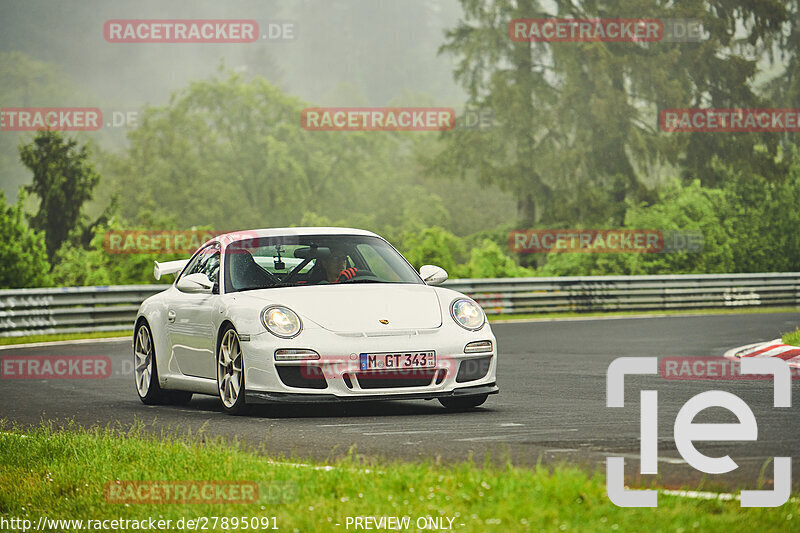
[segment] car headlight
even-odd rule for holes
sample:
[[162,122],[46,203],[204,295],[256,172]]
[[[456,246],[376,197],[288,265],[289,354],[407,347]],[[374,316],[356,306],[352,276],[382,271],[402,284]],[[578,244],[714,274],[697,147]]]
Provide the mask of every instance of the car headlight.
[[281,306],[271,306],[264,309],[261,314],[261,320],[263,324],[272,334],[282,338],[291,338],[297,336],[302,329],[302,323],[298,315],[289,308]]
[[452,317],[461,327],[472,331],[480,329],[485,324],[485,316],[480,306],[470,299],[462,298],[453,301],[450,307]]

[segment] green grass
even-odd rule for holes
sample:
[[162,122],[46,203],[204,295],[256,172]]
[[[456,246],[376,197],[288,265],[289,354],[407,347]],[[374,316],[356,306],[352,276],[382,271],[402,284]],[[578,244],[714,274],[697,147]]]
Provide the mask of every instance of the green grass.
[[69,333],[53,334],[34,335],[18,337],[0,337],[0,345],[9,345],[30,343],[86,339],[106,338],[125,337],[123,336],[132,337],[133,333],[131,329],[117,331],[103,332]]
[[[488,460],[479,466],[469,462],[444,465],[434,460],[419,462],[387,462],[363,457],[353,450],[326,470],[275,463],[284,459],[270,460],[264,450],[198,435],[149,435],[139,426],[125,432],[106,428],[85,430],[72,426],[57,431],[46,424],[23,435],[0,420],[0,431],[12,431],[13,435],[0,434],[0,518],[28,518],[36,524],[42,514],[51,519],[177,519],[204,516],[276,517],[278,529],[291,532],[346,531],[347,516],[411,516],[455,517],[454,528],[458,532],[571,531],[784,531],[796,529],[800,507],[795,499],[779,508],[741,509],[737,501],[697,500],[660,495],[658,509],[616,508],[606,497],[603,477],[571,466],[523,468]],[[283,497],[270,502],[237,505],[108,503],[103,492],[107,483],[119,480],[203,480],[256,481]]]
[[595,317],[602,316],[628,316],[665,315],[669,316],[678,315],[710,315],[717,314],[722,315],[760,313],[779,313],[800,312],[800,307],[738,307],[734,308],[716,308],[681,310],[624,311],[588,312],[533,313],[529,314],[497,314],[487,315],[490,322],[538,319]]
[[800,328],[797,328],[794,332],[790,332],[783,335],[782,338],[783,343],[791,345],[800,346]]

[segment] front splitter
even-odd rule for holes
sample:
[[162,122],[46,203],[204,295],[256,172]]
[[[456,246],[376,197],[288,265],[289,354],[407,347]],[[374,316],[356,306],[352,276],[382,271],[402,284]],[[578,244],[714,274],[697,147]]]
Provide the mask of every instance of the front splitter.
[[494,382],[490,384],[459,388],[445,392],[429,392],[350,396],[339,396],[332,394],[314,394],[246,391],[246,403],[250,404],[263,403],[318,403],[396,400],[432,399],[441,398],[464,397],[498,393],[499,389]]

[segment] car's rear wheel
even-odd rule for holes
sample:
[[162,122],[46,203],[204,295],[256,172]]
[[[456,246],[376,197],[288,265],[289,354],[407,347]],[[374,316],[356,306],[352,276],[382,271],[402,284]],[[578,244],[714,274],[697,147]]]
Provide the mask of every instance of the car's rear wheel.
[[439,402],[447,409],[455,411],[462,411],[471,409],[482,405],[488,397],[487,393],[482,395],[478,395],[463,397],[449,397],[439,398]]
[[159,384],[155,350],[151,331],[146,322],[140,322],[135,332],[134,351],[134,373],[138,395],[143,404],[152,405],[169,403],[183,405],[189,403],[193,393],[184,391],[164,391]]
[[134,347],[134,372],[138,396],[143,403],[149,405],[162,403],[164,394],[159,385],[158,381],[157,368],[155,362],[155,351],[152,339],[152,335],[148,326],[145,322],[140,322],[136,329]]
[[245,393],[244,360],[238,335],[233,327],[229,327],[224,333],[218,349],[217,360],[217,379],[219,396],[225,411],[230,414],[242,414],[245,409]]

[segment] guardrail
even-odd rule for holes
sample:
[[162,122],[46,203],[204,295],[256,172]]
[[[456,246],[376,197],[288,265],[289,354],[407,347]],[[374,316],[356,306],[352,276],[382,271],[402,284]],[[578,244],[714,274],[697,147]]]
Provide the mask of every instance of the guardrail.
[[[471,279],[449,280],[445,286],[468,294],[481,304],[488,314],[558,312],[683,310],[709,308],[800,306],[800,273],[744,274],[558,277],[538,278]],[[167,285],[127,285],[116,286],[0,290],[0,337],[20,336],[36,334],[130,330],[139,305],[147,297],[165,289]]]
[[800,306],[800,273],[760,273],[752,274],[601,276],[490,279],[486,280],[454,280],[446,286],[470,295],[482,305],[487,314],[561,312],[684,310],[710,308],[732,308],[746,306]]
[[50,288],[0,290],[0,337],[22,336],[40,334],[105,331],[119,331],[125,329],[132,329],[138,307],[144,299],[168,287],[163,285],[138,285]]

